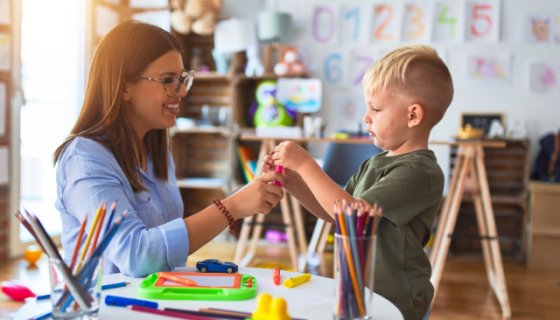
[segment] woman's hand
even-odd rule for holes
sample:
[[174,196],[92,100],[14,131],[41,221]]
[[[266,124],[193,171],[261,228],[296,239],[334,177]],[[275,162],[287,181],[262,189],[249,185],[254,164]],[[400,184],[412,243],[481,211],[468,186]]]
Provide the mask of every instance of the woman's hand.
[[274,180],[278,180],[282,185],[286,184],[286,180],[282,174],[273,171],[256,178],[240,190],[228,198],[222,201],[229,212],[236,220],[250,216],[257,213],[269,213],[273,207],[274,208],[283,197],[283,191],[281,187],[274,185]]
[[[294,194],[294,192],[301,183],[304,183],[302,179],[298,173],[294,171],[287,168],[283,168],[282,173],[285,179],[285,182],[281,184],[281,187],[286,190],[292,194]],[[265,156],[264,161],[262,166],[262,170],[263,174],[270,172],[274,172],[276,169],[276,165],[274,165],[274,160],[272,157],[275,151],[270,151],[270,154]]]
[[291,169],[292,171],[299,172],[306,164],[315,162],[315,160],[310,156],[308,152],[296,143],[291,141],[289,141],[280,143],[274,150],[272,157],[274,161],[274,165],[278,166],[282,166],[286,169]]

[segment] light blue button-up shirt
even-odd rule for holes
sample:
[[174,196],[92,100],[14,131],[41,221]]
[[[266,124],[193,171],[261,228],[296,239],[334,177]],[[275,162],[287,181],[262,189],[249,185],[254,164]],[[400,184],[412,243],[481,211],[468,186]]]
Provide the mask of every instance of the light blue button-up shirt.
[[116,220],[126,209],[130,210],[125,221],[121,226],[104,253],[103,274],[120,273],[136,277],[145,276],[152,273],[171,270],[187,262],[189,247],[188,232],[183,218],[183,203],[176,183],[174,159],[169,153],[170,162],[167,182],[160,180],[154,175],[151,157],[147,157],[147,172],[141,171],[143,184],[149,190],[138,193],[134,193],[124,173],[109,148],[90,139],[78,137],[68,144],[57,164],[57,200],[55,205],[60,213],[63,226],[62,241],[64,252],[64,259],[68,264],[71,260],[80,226],[87,213],[88,217],[85,237],[89,232],[97,210],[102,200],[110,203],[102,231],[106,228],[111,204],[117,199],[118,205],[112,220]]

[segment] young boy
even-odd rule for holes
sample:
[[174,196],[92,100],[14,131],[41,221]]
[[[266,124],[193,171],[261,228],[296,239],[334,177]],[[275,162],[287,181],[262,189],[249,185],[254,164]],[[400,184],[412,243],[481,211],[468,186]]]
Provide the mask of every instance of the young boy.
[[265,158],[264,171],[271,171],[276,165],[283,166],[286,179],[284,188],[293,195],[311,212],[320,218],[333,222],[333,204],[335,200],[345,200],[351,203],[360,198],[371,204],[378,203],[384,207],[382,220],[379,225],[374,288],[376,292],[389,300],[397,306],[406,319],[423,319],[428,316],[434,290],[430,282],[431,265],[423,249],[430,237],[431,229],[443,192],[444,177],[432,151],[428,150],[428,141],[431,129],[441,120],[452,100],[454,88],[449,70],[432,47],[420,45],[400,47],[388,53],[369,67],[363,79],[363,85],[367,111],[363,119],[377,147],[387,150],[365,161],[343,190],[328,177],[306,151],[293,142],[283,142]]

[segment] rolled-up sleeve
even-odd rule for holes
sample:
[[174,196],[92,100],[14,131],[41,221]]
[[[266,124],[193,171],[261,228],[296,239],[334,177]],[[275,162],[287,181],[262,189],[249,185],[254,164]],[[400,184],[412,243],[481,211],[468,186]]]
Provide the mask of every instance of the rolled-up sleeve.
[[[88,213],[88,224],[85,231],[89,233],[99,205],[102,201],[109,201],[109,207],[103,229],[107,227],[111,202],[118,201],[117,209],[113,217],[113,221],[122,215],[124,210],[128,210],[127,216],[108,246],[104,253],[104,258],[109,260],[113,264],[124,274],[136,277],[145,276],[155,272],[172,270],[176,266],[187,261],[189,249],[188,231],[183,219],[176,219],[160,225],[148,228],[139,213],[131,203],[124,191],[123,181],[116,172],[100,160],[76,154],[70,157],[63,168],[67,182],[62,194],[62,198],[66,211],[81,221]],[[103,232],[98,239],[103,238]]]

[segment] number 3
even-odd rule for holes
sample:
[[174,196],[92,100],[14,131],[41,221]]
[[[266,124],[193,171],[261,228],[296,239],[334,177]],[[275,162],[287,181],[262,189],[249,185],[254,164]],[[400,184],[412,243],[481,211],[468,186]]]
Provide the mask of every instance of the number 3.
[[407,38],[412,39],[416,39],[422,37],[425,28],[423,23],[422,22],[422,12],[421,8],[415,6],[409,5],[407,7],[407,11],[413,11],[417,14],[416,15],[415,17],[411,19],[411,22],[418,25],[418,29],[415,31],[411,31],[407,33]]
[[[491,10],[493,6],[489,5],[475,5],[473,8],[472,20],[471,25],[471,32],[474,36],[479,37],[483,37],[487,35],[491,32],[493,22],[491,17],[486,14],[480,13],[479,12],[479,11],[484,10]],[[481,31],[477,30],[477,29],[474,22],[479,19],[486,20],[487,24],[486,29],[485,29]]]

